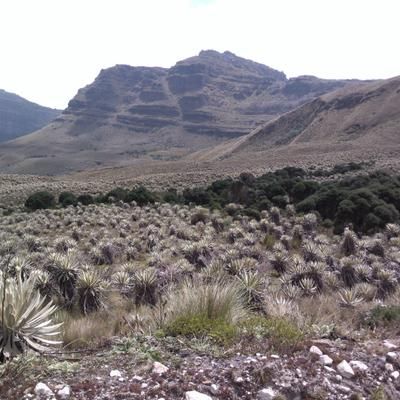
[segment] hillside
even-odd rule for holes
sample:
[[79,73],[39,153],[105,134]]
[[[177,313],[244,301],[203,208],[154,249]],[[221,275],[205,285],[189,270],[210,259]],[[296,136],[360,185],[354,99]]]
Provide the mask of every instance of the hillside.
[[21,136],[25,135],[42,128],[59,115],[60,111],[58,110],[47,108],[31,102],[17,95],[0,89],[0,142],[14,139]]
[[68,107],[53,123],[41,130],[18,140],[8,143],[0,153],[0,172],[47,174],[58,174],[101,166],[129,165],[144,160],[176,160],[200,149],[214,146],[224,141],[242,136],[258,126],[323,94],[351,83],[347,81],[324,80],[309,76],[288,79],[285,74],[261,64],[238,57],[229,52],[220,53],[210,50],[202,51],[199,55],[179,62],[170,69],[119,65],[102,71],[93,83],[80,90],[70,102]]
[[259,154],[270,151],[279,152],[310,152],[342,150],[359,149],[369,149],[375,151],[400,145],[400,77],[360,85],[356,84],[323,96],[292,111],[256,129],[248,135],[213,150],[213,158],[244,155],[250,153]]

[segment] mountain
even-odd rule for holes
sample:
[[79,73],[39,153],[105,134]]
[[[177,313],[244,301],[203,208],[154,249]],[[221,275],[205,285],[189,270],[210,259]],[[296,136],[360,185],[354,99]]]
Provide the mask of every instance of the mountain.
[[315,153],[338,150],[347,151],[353,149],[358,150],[362,149],[377,152],[381,149],[393,149],[400,144],[400,76],[395,78],[367,83],[350,85],[345,88],[322,96],[257,128],[247,135],[214,148],[212,152],[202,156],[209,159],[252,154],[260,155],[264,152],[280,152]]
[[127,165],[144,160],[169,160],[180,159],[195,151],[216,145],[226,140],[243,136],[256,127],[323,94],[347,85],[352,82],[340,80],[325,80],[310,76],[305,76],[289,79],[281,72],[255,62],[238,57],[229,52],[220,53],[209,49],[178,63],[169,69],[154,67],[135,67],[119,65],[101,71],[93,83],[79,90],[66,109],[55,121],[41,130],[8,143],[0,151],[0,171],[7,172],[46,174],[58,174],[101,166]]
[[61,111],[44,107],[29,101],[17,95],[0,89],[0,142],[14,139],[20,136],[25,135],[42,128],[59,115]]

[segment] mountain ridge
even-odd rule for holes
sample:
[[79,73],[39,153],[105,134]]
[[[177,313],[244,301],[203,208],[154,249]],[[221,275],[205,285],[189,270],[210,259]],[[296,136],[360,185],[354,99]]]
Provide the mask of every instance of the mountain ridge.
[[283,145],[292,146],[312,144],[314,146],[318,144],[333,144],[346,143],[350,146],[362,146],[400,144],[400,76],[388,79],[376,81],[363,85],[354,85],[322,96],[296,109],[281,116],[246,135],[232,150],[232,153],[245,150],[262,151],[274,146],[278,147]]
[[8,141],[35,131],[43,127],[60,114],[60,110],[48,108],[27,100],[16,94],[0,89],[0,142]]
[[261,64],[237,56],[230,52],[219,53],[213,50],[204,50],[199,55],[177,62],[172,68],[148,67],[135,67],[120,65],[102,70],[93,83],[82,88],[70,102],[66,110],[48,126],[38,131],[6,144],[4,151],[0,151],[0,171],[7,172],[46,174],[59,174],[101,166],[113,166],[137,163],[143,160],[178,160],[202,149],[218,145],[224,141],[243,136],[258,126],[323,94],[350,84],[355,81],[321,79],[309,76],[288,79],[284,73]]

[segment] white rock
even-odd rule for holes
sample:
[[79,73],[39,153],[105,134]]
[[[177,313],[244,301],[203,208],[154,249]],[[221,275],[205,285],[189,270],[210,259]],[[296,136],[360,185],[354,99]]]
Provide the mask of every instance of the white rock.
[[276,395],[273,389],[269,387],[261,390],[257,393],[257,400],[272,400],[275,396]]
[[398,347],[398,346],[394,344],[387,340],[384,340],[383,345],[387,348],[391,350],[399,348]]
[[310,347],[309,352],[318,356],[322,356],[323,354],[323,352],[316,346],[314,345]]
[[391,372],[395,371],[394,370],[393,364],[389,363],[386,363],[385,366],[386,371]]
[[395,371],[391,373],[390,376],[394,379],[398,379],[400,375],[400,372],[399,371]]
[[334,379],[338,382],[342,382],[343,378],[340,374],[336,374]]
[[324,368],[327,372],[334,373],[336,372],[335,369],[328,366],[324,366]]
[[57,394],[61,399],[67,399],[69,398],[71,394],[71,390],[69,386],[68,385],[58,391]]
[[49,397],[50,396],[54,396],[54,394],[52,390],[45,384],[41,382],[39,382],[35,387],[34,391],[37,396],[45,396]]
[[339,385],[338,384],[337,389],[340,391],[344,393],[348,393],[352,391],[351,390],[349,387],[343,385]]
[[280,359],[280,356],[275,354],[272,354],[270,357],[274,359]]
[[211,393],[214,395],[217,395],[219,390],[219,385],[215,384],[212,384],[210,388],[211,389]]
[[360,361],[350,361],[350,365],[354,370],[363,372],[367,371],[369,367],[364,363]]
[[352,378],[355,374],[352,368],[349,363],[345,360],[342,361],[342,362],[337,365],[337,370],[340,374],[342,376],[346,378]]
[[321,355],[319,359],[320,363],[323,365],[328,366],[333,364],[333,362],[332,358],[331,358],[327,355]]
[[152,372],[154,373],[161,374],[166,373],[169,369],[169,368],[161,363],[156,361],[156,362],[153,363],[153,367]]
[[185,393],[185,399],[188,400],[211,400],[213,399],[209,396],[205,394],[195,391],[189,391]]
[[110,377],[118,377],[118,378],[122,377],[122,375],[120,371],[118,370],[111,370],[110,375]]
[[399,359],[399,353],[395,352],[388,352],[386,356],[388,361],[396,363]]

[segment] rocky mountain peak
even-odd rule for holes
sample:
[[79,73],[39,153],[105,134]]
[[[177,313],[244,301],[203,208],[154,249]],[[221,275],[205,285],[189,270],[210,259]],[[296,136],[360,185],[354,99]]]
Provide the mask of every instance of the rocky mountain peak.
[[[73,164],[75,169],[118,163],[136,162],[137,158],[164,159],[177,159],[187,156],[191,153],[246,134],[254,128],[323,94],[346,85],[347,81],[329,81],[311,78],[287,79],[284,73],[264,65],[238,56],[228,51],[203,50],[197,55],[178,62],[172,68],[146,67],[135,67],[127,65],[118,65],[102,70],[92,84],[80,89],[61,116],[50,126],[17,143],[12,143],[12,157],[9,150],[4,157],[7,167],[16,165],[20,153],[26,167],[32,172],[31,165],[41,163],[53,173],[62,172],[59,168],[64,168],[64,160],[71,160],[71,152],[76,159]],[[49,160],[44,160],[43,154],[49,154]],[[51,154],[52,142],[56,150]],[[61,142],[68,145],[59,146]],[[0,167],[2,157],[0,152]]]

